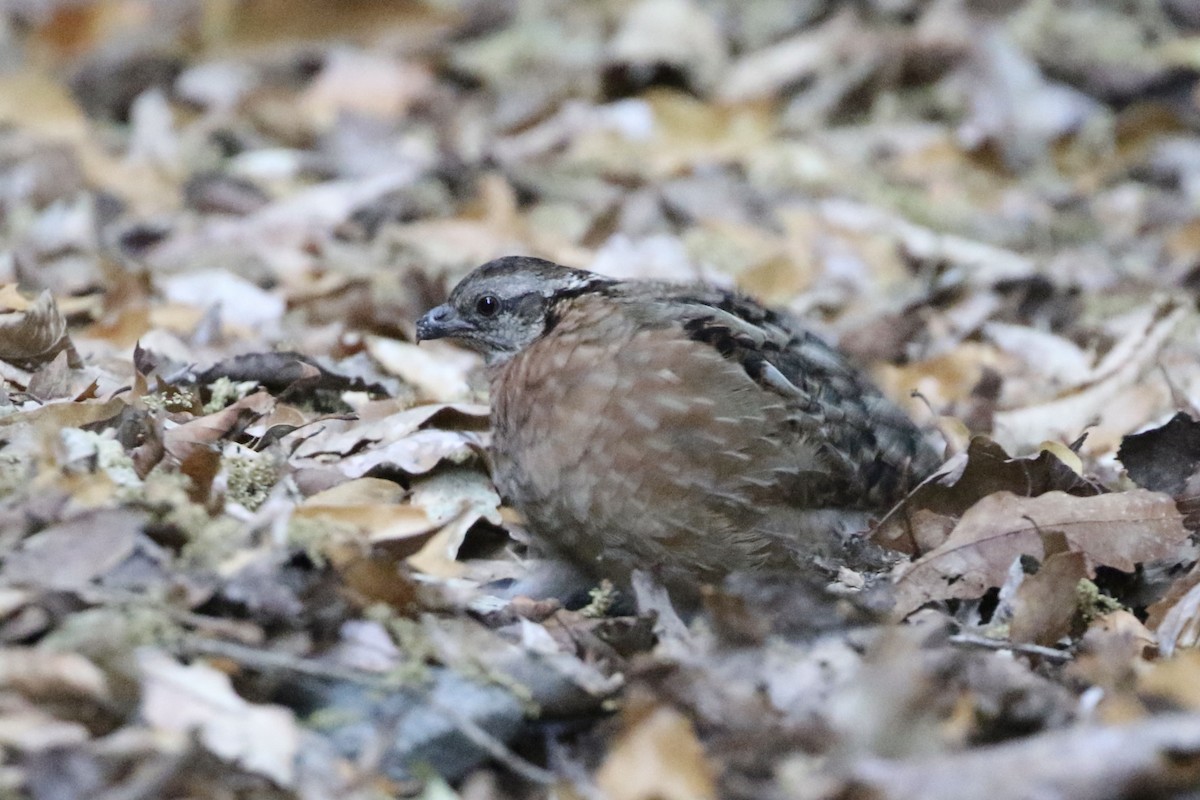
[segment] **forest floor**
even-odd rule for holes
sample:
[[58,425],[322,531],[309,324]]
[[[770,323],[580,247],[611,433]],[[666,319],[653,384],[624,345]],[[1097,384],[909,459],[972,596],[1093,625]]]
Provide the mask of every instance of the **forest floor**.
[[[505,0],[25,1],[0,13],[0,798],[540,798],[1053,798],[1200,797],[1200,327],[1200,4],[1192,0],[973,2],[966,0]],[[503,505],[487,474],[487,382],[476,356],[441,342],[414,344],[414,322],[475,264],[520,252],[615,276],[719,282],[791,310],[861,365],[945,445],[946,466],[869,534],[897,554],[882,601],[847,570],[837,592],[772,576],[732,575],[686,623],[652,590],[632,604],[597,586],[589,604],[502,597],[497,587],[531,569],[518,517]]]

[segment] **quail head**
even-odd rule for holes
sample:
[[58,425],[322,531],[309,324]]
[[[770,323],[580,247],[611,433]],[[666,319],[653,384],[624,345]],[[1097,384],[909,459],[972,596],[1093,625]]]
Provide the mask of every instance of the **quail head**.
[[501,493],[523,514],[534,537],[594,577],[626,582],[633,569],[649,569],[671,589],[695,587],[734,571],[837,565],[849,541],[935,467],[939,458],[910,419],[832,348],[790,318],[741,295],[708,286],[617,280],[533,258],[508,256],[477,267],[455,287],[446,303],[431,310],[417,324],[418,339],[450,338],[482,352],[490,369],[495,480]]

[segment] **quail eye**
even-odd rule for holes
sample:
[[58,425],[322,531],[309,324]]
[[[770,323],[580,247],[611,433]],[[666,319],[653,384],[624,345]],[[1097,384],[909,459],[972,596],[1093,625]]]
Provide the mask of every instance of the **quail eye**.
[[476,312],[483,317],[492,317],[497,313],[500,307],[500,301],[493,295],[483,295],[476,301]]

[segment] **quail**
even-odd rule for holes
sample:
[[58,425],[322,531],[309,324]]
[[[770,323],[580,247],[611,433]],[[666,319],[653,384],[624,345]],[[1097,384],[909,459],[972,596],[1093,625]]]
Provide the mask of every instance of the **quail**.
[[743,295],[710,286],[619,280],[529,257],[505,257],[477,267],[454,288],[446,303],[430,310],[417,322],[417,340],[447,338],[482,352],[490,375],[494,478],[500,492],[522,513],[534,538],[590,575],[626,584],[633,569],[648,569],[671,590],[692,589],[736,571],[836,566],[857,534],[939,464],[939,458],[916,425],[840,354],[783,312],[772,310]]

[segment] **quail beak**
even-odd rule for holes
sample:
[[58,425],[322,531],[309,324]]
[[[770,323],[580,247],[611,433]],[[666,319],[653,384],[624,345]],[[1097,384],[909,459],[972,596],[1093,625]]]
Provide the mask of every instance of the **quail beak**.
[[418,342],[442,338],[454,338],[472,330],[471,323],[461,318],[453,307],[448,304],[443,304],[432,309],[419,319],[416,326],[416,337]]

